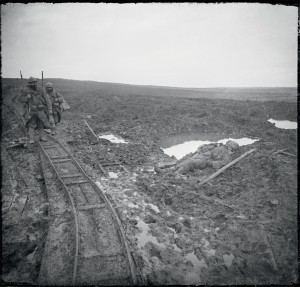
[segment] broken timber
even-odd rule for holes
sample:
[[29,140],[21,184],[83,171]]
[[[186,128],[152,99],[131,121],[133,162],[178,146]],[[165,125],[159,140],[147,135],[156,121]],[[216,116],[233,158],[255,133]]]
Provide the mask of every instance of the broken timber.
[[91,132],[97,140],[98,142],[99,140],[98,138],[92,129],[85,120],[83,120]]
[[295,155],[282,151],[277,152],[279,153],[291,156],[291,157],[295,157]]
[[255,148],[245,153],[236,159],[226,165],[210,176],[206,179],[204,181],[200,182],[200,185],[202,185],[206,183],[216,177],[220,174],[222,173],[227,169],[242,159],[257,149]]

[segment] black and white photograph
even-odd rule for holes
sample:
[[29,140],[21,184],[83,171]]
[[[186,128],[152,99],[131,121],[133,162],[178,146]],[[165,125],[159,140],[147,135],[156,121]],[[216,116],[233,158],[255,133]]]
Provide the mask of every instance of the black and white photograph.
[[1,154],[2,286],[71,286],[252,285],[299,285],[297,160],[298,48],[298,6],[290,4],[246,3],[48,3],[1,3]]

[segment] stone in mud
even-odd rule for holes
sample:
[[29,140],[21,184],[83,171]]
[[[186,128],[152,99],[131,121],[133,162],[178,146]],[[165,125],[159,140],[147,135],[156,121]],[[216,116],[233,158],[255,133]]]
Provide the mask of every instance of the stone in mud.
[[171,197],[165,197],[164,200],[165,205],[168,205],[169,206],[173,204],[173,201]]
[[127,190],[123,193],[127,196],[132,197],[134,192],[135,191],[129,190]]
[[144,217],[144,222],[148,224],[151,223],[155,223],[156,221],[156,220],[152,215],[148,214]]
[[182,224],[186,227],[190,229],[191,227],[191,219],[186,217],[186,218],[183,219]]
[[129,222],[130,224],[137,225],[138,223],[139,222],[135,219],[130,219]]

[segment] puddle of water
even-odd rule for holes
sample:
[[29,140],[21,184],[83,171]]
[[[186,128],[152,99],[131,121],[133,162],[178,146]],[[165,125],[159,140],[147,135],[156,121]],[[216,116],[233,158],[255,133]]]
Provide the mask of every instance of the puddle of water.
[[185,256],[186,259],[191,261],[193,263],[194,269],[197,269],[198,271],[202,269],[203,267],[207,267],[207,265],[203,257],[200,261],[194,252],[193,250],[193,252],[189,253],[186,255]]
[[297,129],[297,122],[293,122],[286,120],[275,120],[271,118],[271,119],[267,120],[271,123],[274,123],[277,128],[286,129]]
[[226,266],[229,267],[231,266],[234,258],[234,255],[230,253],[229,255],[225,254],[223,255],[223,259]]
[[149,229],[149,225],[147,224],[142,220],[138,217],[136,219],[138,222],[137,226],[142,232],[136,235],[136,236],[138,240],[138,248],[141,249],[147,242],[151,242],[161,247],[165,247],[164,244],[158,242],[156,238],[150,234],[148,234]]
[[244,138],[235,139],[233,138],[227,138],[216,141],[212,141],[204,140],[206,141],[201,140],[187,141],[181,144],[176,145],[163,149],[164,153],[170,156],[175,156],[178,160],[182,158],[187,154],[196,152],[199,147],[206,144],[215,143],[221,143],[225,144],[227,141],[232,140],[236,142],[241,146],[248,145],[258,141],[258,139],[253,139],[244,137]]
[[203,245],[203,249],[202,250],[207,256],[212,257],[210,256],[215,256],[216,250],[211,248],[210,245],[209,241],[204,238],[202,238],[201,241]]
[[198,274],[194,272],[192,272],[188,273],[185,277],[184,280],[185,285],[196,285],[201,283],[201,279],[199,275]]
[[112,178],[118,178],[118,177],[117,173],[112,172],[108,172],[108,173],[111,179]]
[[130,202],[126,205],[131,208],[134,208],[138,209],[139,207],[139,206],[134,204]]
[[109,135],[102,135],[98,137],[100,138],[108,140],[113,143],[124,143],[126,144],[129,143],[124,140],[125,139],[119,138],[111,134],[107,134]]

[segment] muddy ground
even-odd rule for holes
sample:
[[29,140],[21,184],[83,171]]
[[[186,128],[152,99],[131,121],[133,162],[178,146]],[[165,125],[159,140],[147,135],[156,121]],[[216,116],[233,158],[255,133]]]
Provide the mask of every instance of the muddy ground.
[[[60,91],[71,106],[71,110],[65,112],[56,137],[68,147],[92,179],[98,183],[116,208],[124,227],[135,262],[146,284],[289,284],[298,282],[297,256],[297,130],[280,130],[266,120],[270,118],[297,121],[297,107],[295,103],[281,102],[263,102],[213,99],[198,99],[129,95],[106,95],[102,93],[88,93],[67,89]],[[22,136],[22,129],[10,118],[11,114],[3,111],[2,140],[2,212],[3,279],[7,282],[36,282],[49,220],[46,188],[40,169],[37,148],[24,149],[20,148],[5,150],[11,141]],[[174,173],[157,174],[152,167],[159,162],[170,159],[161,149],[161,142],[169,137],[184,134],[223,135],[227,137],[248,137],[261,139],[254,144],[242,147],[235,153],[234,158],[253,148],[258,149],[219,176],[203,186],[199,185],[200,180],[215,172],[210,168],[180,176]],[[129,144],[114,144],[104,139],[96,140],[82,120],[87,121],[97,135],[108,133],[122,137]],[[116,173],[117,179],[103,175],[99,163],[108,171]],[[5,96],[13,97],[19,90],[8,88]],[[271,154],[282,149],[296,156],[292,157],[284,154]],[[22,212],[22,199],[26,207]],[[23,179],[28,182],[24,189]],[[17,199],[10,204],[15,194]]]

